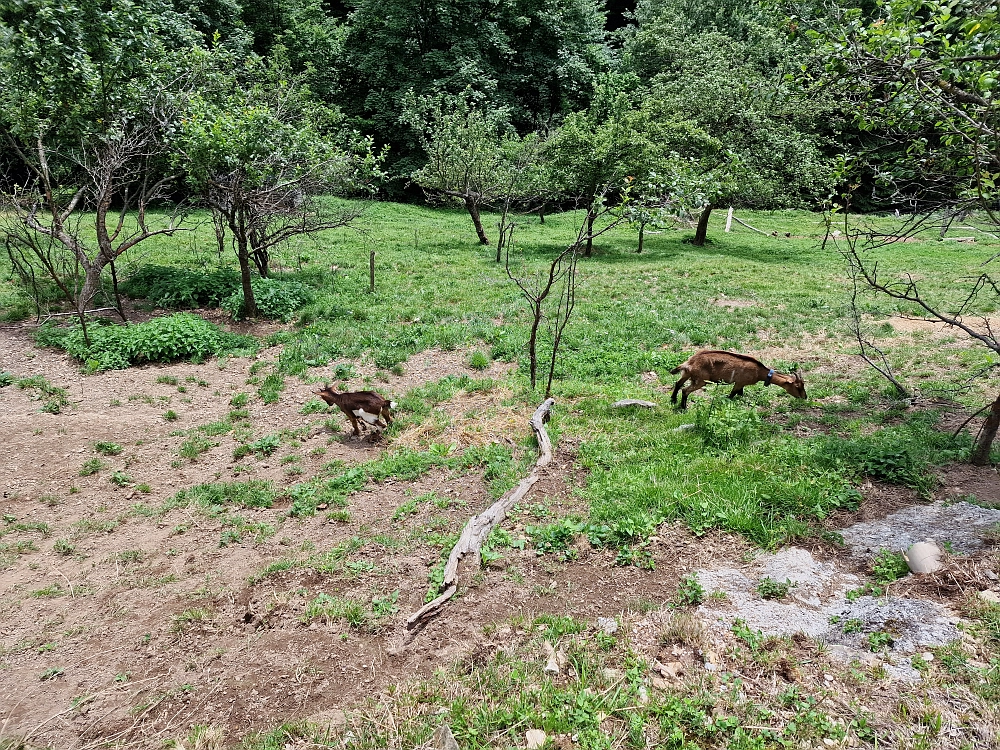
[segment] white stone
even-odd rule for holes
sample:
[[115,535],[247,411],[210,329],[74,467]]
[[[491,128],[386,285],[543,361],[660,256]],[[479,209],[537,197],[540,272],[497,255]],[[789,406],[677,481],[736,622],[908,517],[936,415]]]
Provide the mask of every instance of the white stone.
[[527,750],[536,750],[544,745],[547,737],[546,733],[542,730],[538,729],[531,729],[526,731],[526,746]]

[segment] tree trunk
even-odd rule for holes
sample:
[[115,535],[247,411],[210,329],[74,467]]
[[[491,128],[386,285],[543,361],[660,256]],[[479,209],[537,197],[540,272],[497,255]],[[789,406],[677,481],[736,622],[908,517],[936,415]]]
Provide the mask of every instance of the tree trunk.
[[77,303],[78,312],[82,315],[87,309],[93,299],[101,289],[101,280],[103,268],[100,255],[98,255],[94,262],[85,266],[84,284],[78,296]]
[[713,204],[706,204],[703,209],[698,221],[696,232],[692,244],[699,247],[704,246],[706,239],[709,217],[713,208]]
[[483,227],[478,206],[475,200],[469,196],[464,199],[467,209],[474,224],[480,243],[486,246],[490,244]]
[[640,225],[638,239],[638,245],[637,254],[641,254],[643,250],[644,240],[644,234],[646,223],[641,221]]
[[982,427],[979,437],[974,446],[969,461],[975,466],[989,466],[991,447],[1000,426],[1000,394],[993,403],[989,413]]
[[584,256],[587,257],[591,257],[593,248],[593,226],[596,219],[596,213],[593,201],[588,208],[587,219],[587,241]]
[[538,211],[540,221],[540,225],[545,223],[545,210],[546,206],[543,202]]
[[249,253],[245,238],[237,237],[237,254],[240,266],[241,276],[241,284],[244,296],[243,305],[238,315],[243,319],[250,318],[256,318],[258,314],[257,308],[251,282],[252,278],[250,267]]
[[530,330],[528,346],[529,352],[529,367],[530,383],[532,391],[535,390],[537,382],[537,336],[542,314],[540,301],[536,301],[534,305],[532,326]]

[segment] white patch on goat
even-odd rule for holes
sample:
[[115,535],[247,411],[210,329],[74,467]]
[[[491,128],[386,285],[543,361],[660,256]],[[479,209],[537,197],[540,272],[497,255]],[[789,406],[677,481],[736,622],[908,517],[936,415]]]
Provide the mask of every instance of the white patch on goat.
[[397,405],[396,402],[392,401],[390,401],[389,406],[390,409],[395,409]]
[[362,409],[356,409],[352,411],[354,415],[361,418],[365,421],[370,424],[376,424],[379,420],[379,416],[376,414],[370,414],[366,412]]

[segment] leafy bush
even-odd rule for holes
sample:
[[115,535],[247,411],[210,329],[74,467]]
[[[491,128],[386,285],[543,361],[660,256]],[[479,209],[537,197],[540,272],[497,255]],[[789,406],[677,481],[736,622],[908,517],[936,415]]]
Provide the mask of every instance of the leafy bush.
[[694,606],[702,604],[706,592],[698,580],[696,574],[692,573],[683,577],[679,584],[675,602],[679,606]]
[[121,290],[129,298],[144,298],[158,307],[172,308],[218,307],[239,283],[239,276],[235,270],[221,269],[209,272],[203,272],[186,268],[151,265],[142,268],[119,286]]
[[932,429],[938,416],[924,413],[910,416],[905,424],[884,429],[860,437],[848,439],[831,436],[822,441],[819,459],[824,463],[840,468],[847,468],[872,478],[912,488],[924,494],[929,493],[936,481],[928,471],[928,465],[960,460],[967,455],[969,440],[967,434],[954,439],[948,434]]
[[122,326],[103,319],[94,320],[88,326],[89,346],[84,337],[82,328],[78,324],[68,330],[46,325],[40,328],[35,337],[38,345],[62,348],[72,356],[85,363],[90,371],[124,369],[134,364],[149,362],[167,362],[182,359],[198,360],[227,351],[255,350],[258,344],[254,338],[226,333],[209,321],[190,313],[177,313],[138,324]]
[[[259,316],[268,319],[278,319],[286,322],[290,320],[295,312],[305,305],[312,301],[314,295],[309,288],[297,282],[258,278],[252,280],[251,285],[253,290]],[[238,288],[232,294],[222,301],[220,306],[238,320],[244,301],[243,288]]]
[[724,397],[717,396],[707,403],[699,402],[695,416],[695,424],[706,448],[718,450],[728,450],[760,440],[763,428],[763,420],[753,405],[747,406]]

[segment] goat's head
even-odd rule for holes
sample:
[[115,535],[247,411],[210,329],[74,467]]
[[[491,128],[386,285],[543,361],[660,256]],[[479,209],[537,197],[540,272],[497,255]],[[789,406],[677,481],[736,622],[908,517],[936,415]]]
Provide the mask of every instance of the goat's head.
[[792,396],[799,399],[806,399],[807,397],[804,381],[800,373],[797,371],[789,375],[785,375],[780,382],[775,383]]
[[321,390],[315,393],[329,405],[334,405],[336,402],[336,393],[330,386],[326,386]]

